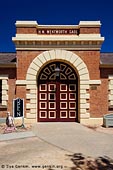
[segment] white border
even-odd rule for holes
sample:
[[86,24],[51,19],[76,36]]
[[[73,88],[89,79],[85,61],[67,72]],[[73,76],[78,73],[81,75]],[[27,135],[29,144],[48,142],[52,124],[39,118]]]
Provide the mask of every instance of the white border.
[[[69,118],[76,118],[76,111],[74,110],[70,110],[69,113]],[[75,116],[70,116],[70,112],[75,112]]]
[[[56,93],[48,93],[48,98],[50,101],[55,100],[56,100]],[[54,99],[50,99],[50,95],[53,94],[54,95]]]
[[[67,102],[60,102],[60,109],[68,109],[67,108]],[[65,107],[62,108],[61,105],[61,104],[65,103],[66,105],[66,107],[64,108]]]
[[[76,84],[69,84],[69,91],[76,91]],[[74,85],[75,89],[74,87],[74,90],[71,90],[70,87],[72,85]]]
[[[39,100],[42,101],[43,100],[47,100],[47,93],[40,93],[40,97]],[[41,94],[45,94],[45,99],[43,99],[41,98]]]
[[[68,93],[64,93],[60,93],[60,100],[62,101],[63,100],[67,100],[67,97]],[[66,95],[66,98],[65,99],[61,98],[61,96],[62,94]]]
[[[47,85],[45,84],[40,84],[39,89],[41,91],[47,91]],[[45,90],[41,90],[41,85],[44,85],[45,86]]]
[[[67,91],[67,84],[60,84],[60,91]],[[61,86],[65,85],[66,86],[66,90],[62,90],[61,87]]]
[[[56,84],[49,84],[49,91],[51,92],[56,90]],[[52,85],[54,85],[54,90],[51,90],[50,87]]]
[[[47,111],[39,111],[39,118],[47,118]],[[45,116],[41,116],[41,112],[45,112]]]
[[[67,115],[67,111],[60,111],[60,118],[68,118]],[[66,116],[61,116],[62,112],[66,112]]]
[[[47,102],[41,102],[43,101],[39,102],[40,104],[40,109],[47,109]],[[43,108],[41,107],[41,103],[45,103],[45,108]]]
[[[71,102],[73,101],[69,102],[69,110],[72,109],[76,109],[76,102]],[[73,103],[75,104],[75,107],[70,107],[70,104]]]
[[[56,117],[56,111],[49,111],[49,118],[51,119],[55,119]],[[50,117],[50,112],[54,112],[54,117]]]
[[[49,109],[56,109],[56,102],[49,102]],[[50,108],[50,104],[53,103],[54,104],[54,108]]]
[[[76,94],[77,93],[69,93],[69,99],[70,101],[73,100],[71,101],[76,100]],[[75,98],[71,99],[70,96],[72,94],[74,94],[75,96]]]

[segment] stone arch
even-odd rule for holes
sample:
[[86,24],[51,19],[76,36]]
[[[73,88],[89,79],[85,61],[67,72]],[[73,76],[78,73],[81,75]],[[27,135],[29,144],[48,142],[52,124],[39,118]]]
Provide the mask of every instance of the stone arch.
[[56,59],[57,60],[62,60],[69,63],[77,70],[80,82],[79,87],[80,94],[79,95],[79,121],[82,122],[82,119],[88,119],[90,118],[89,109],[89,103],[87,103],[87,99],[89,99],[89,94],[87,91],[89,88],[89,80],[90,80],[89,76],[89,72],[86,65],[82,59],[77,55],[72,52],[64,50],[58,49],[53,49],[55,50],[46,51],[37,56],[32,62],[29,67],[26,76],[26,88],[27,92],[26,95],[26,99],[28,99],[29,103],[26,104],[27,113],[26,114],[26,118],[31,119],[35,119],[33,120],[37,121],[37,74],[42,66],[48,62]]

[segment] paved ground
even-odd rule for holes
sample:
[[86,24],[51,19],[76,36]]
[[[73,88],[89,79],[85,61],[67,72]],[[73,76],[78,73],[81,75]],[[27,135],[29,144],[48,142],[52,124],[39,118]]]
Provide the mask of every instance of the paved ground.
[[[51,170],[62,170],[60,169],[67,170],[113,170],[113,133],[109,134],[109,133],[98,132],[91,129],[75,123],[38,123],[33,126],[32,132],[26,131],[28,132],[13,133],[5,135],[4,136],[0,135],[1,139],[0,146],[0,170],[7,170],[11,169],[15,170],[44,170],[42,169]],[[8,140],[12,138],[14,140]]]
[[14,139],[19,139],[31,137],[35,136],[35,135],[32,131],[29,131],[25,132],[18,132],[20,133],[14,132],[6,134],[0,134],[0,141],[6,141]]
[[11,169],[15,170],[30,170],[34,169],[35,170],[39,169],[40,170],[45,169],[49,169],[50,166],[54,168],[52,168],[60,170],[61,169],[68,170],[70,166],[71,168],[73,165],[73,164],[69,157],[70,153],[66,151],[60,149],[37,138],[37,137],[34,137],[30,138],[6,141],[0,143],[0,170],[3,169],[7,170]]
[[105,155],[110,157],[113,158],[113,134],[98,132],[99,131],[95,131],[82,125],[77,123],[39,123],[35,125],[34,124],[33,131],[35,134],[37,136],[45,141],[46,141],[54,145],[64,149],[70,152],[75,153],[82,153],[86,155],[96,157]]

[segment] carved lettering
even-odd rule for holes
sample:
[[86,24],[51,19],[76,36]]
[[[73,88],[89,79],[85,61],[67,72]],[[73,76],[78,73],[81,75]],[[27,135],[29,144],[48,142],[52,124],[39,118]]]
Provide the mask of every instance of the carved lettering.
[[66,34],[76,34],[77,35],[78,34],[78,30],[76,29],[40,29],[40,27],[37,31],[38,34],[63,34],[61,35]]

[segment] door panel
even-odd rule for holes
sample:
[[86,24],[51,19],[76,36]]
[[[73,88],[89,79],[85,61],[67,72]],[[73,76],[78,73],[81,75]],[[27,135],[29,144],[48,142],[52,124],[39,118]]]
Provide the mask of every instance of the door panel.
[[[77,91],[78,85],[78,81],[77,76],[75,72],[71,67],[66,64],[58,62],[56,64],[55,62],[46,66],[41,72],[39,76],[39,81],[38,79],[39,84],[38,89],[38,121],[43,122],[68,122],[77,121],[78,103],[78,89]],[[57,66],[57,64],[60,68],[60,72],[59,77],[56,77],[55,71],[54,71]]]

